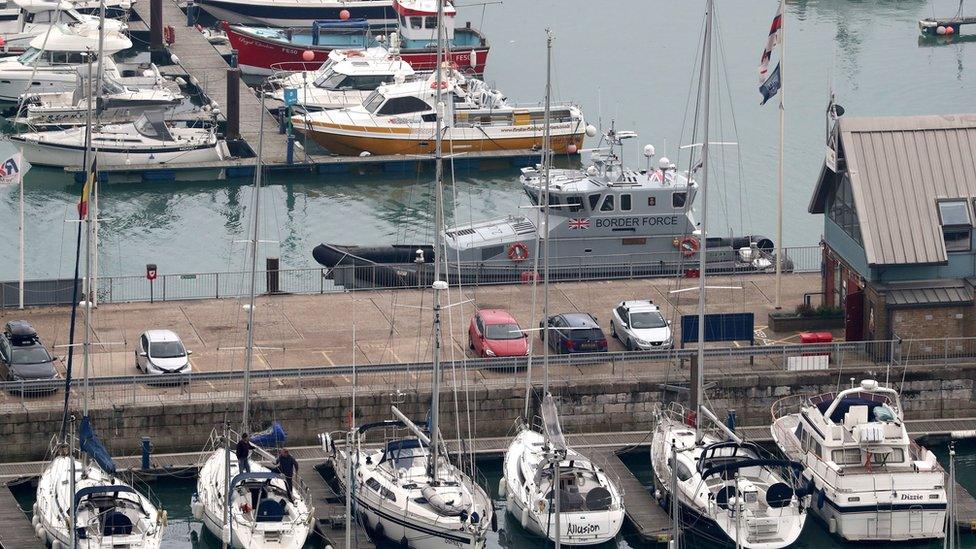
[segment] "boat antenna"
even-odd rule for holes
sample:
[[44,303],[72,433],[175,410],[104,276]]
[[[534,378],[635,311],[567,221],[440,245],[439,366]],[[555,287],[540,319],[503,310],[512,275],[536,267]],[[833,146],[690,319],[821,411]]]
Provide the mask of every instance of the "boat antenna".
[[700,443],[702,439],[702,417],[703,385],[705,326],[707,236],[707,208],[709,134],[711,44],[714,4],[714,0],[706,0],[706,17],[704,37],[702,82],[703,92],[703,131],[701,157],[702,182],[701,186],[702,204],[702,216],[700,226],[699,274],[698,337],[697,359],[694,365],[696,383],[692,393],[695,412],[696,443]]
[[265,106],[265,93],[261,91],[261,107],[254,187],[254,207],[252,221],[253,226],[252,237],[250,243],[251,251],[249,293],[249,303],[247,309],[247,339],[245,351],[244,390],[243,398],[242,433],[248,432],[250,405],[250,378],[254,347],[254,318],[257,258],[258,253],[260,221],[259,210],[263,170],[262,155],[263,143],[264,121],[266,117]]
[[435,150],[434,154],[435,166],[435,192],[434,271],[432,287],[433,295],[433,363],[432,398],[430,412],[430,458],[428,470],[432,485],[436,485],[438,481],[439,438],[439,410],[441,329],[440,314],[441,310],[440,291],[447,288],[447,283],[441,280],[441,262],[436,258],[442,252],[443,228],[443,160],[442,156],[443,140],[442,130],[445,105],[442,98],[444,49],[443,38],[443,24],[444,0],[437,0],[437,50],[435,74]]

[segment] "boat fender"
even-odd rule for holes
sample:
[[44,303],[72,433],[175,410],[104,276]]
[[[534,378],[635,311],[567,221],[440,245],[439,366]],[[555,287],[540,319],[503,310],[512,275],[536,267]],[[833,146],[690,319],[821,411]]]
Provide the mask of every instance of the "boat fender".
[[824,504],[826,496],[825,494],[825,490],[821,489],[820,489],[817,495],[817,508],[819,509],[823,509]]
[[830,533],[832,534],[836,534],[837,530],[837,521],[835,517],[831,517],[828,522],[828,528]]
[[65,545],[61,541],[57,539],[53,539],[51,542],[51,549],[66,549]]
[[406,536],[403,536],[400,541],[399,544],[401,548],[402,549],[409,549],[409,541]]
[[37,502],[35,502],[32,507],[33,514],[36,518],[40,513],[39,512],[39,506]]
[[527,246],[521,242],[516,242],[509,246],[507,253],[509,259],[514,262],[522,262],[529,258],[529,251]]
[[498,494],[500,498],[506,498],[507,494],[507,483],[504,475],[499,481],[498,490]]
[[38,523],[39,524],[35,524],[34,529],[35,534],[37,538],[43,541],[44,541],[45,535],[45,531],[43,527],[43,526]]
[[385,530],[382,523],[377,519],[377,524],[374,530],[375,538],[374,536],[374,541],[378,543],[385,538]]
[[522,509],[520,520],[521,524],[524,529],[528,530],[529,526],[529,512],[528,507]]
[[202,520],[203,516],[204,505],[198,498],[195,494],[191,501],[191,508],[192,516],[197,520]]
[[34,514],[31,520],[32,526],[36,529],[40,522],[38,514]]
[[168,522],[168,511],[163,509],[159,515],[160,525],[165,528],[167,526]]
[[492,513],[491,518],[490,524],[492,532],[497,532],[498,530],[497,517],[497,513]]
[[231,545],[230,530],[226,525],[222,527],[220,538],[223,544]]

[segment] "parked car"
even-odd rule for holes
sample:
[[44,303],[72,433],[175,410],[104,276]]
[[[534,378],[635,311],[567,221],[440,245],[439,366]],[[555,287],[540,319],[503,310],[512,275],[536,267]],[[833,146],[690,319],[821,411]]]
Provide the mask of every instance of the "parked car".
[[[41,341],[32,325],[25,320],[8,321],[0,338],[0,372],[4,381],[23,381],[54,380],[58,379],[59,375],[55,367],[55,359]],[[52,392],[57,390],[57,386],[46,386],[29,392]]]
[[472,318],[468,329],[469,341],[469,348],[475,351],[479,357],[514,357],[528,354],[528,336],[520,327],[514,317],[505,310],[497,309],[485,309],[477,312]]
[[191,370],[189,356],[193,352],[186,349],[177,334],[169,330],[150,330],[141,334],[139,338],[138,347],[135,352],[136,368],[148,374],[162,375],[175,374],[188,374]]
[[[548,317],[549,337],[549,344],[552,349],[561,353],[607,352],[607,339],[597,322],[596,317],[588,313],[566,313]],[[540,322],[540,338],[544,337],[544,325]]]
[[670,325],[670,321],[666,320],[656,305],[651,300],[631,300],[621,302],[612,310],[611,321],[611,335],[619,340],[627,350],[637,350],[670,349],[673,345],[673,336]]

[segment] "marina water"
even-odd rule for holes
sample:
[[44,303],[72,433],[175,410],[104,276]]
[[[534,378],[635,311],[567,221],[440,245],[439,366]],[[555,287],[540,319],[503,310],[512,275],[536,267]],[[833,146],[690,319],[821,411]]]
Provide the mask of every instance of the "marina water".
[[[644,165],[640,144],[653,143],[659,155],[678,160],[678,146],[691,140],[685,113],[702,24],[702,3],[659,0],[629,0],[610,3],[575,0],[537,0],[462,7],[459,18],[485,30],[492,45],[486,80],[517,102],[538,102],[544,93],[545,27],[550,25],[555,33],[554,92],[557,99],[579,101],[593,125],[639,131],[639,146],[630,145],[628,163]],[[805,212],[823,158],[824,110],[831,85],[850,116],[971,112],[976,73],[966,65],[976,48],[965,32],[951,40],[918,38],[918,18],[955,13],[958,3],[950,0],[864,2],[848,0],[798,0],[787,2],[788,65],[784,75],[787,87],[786,181],[784,246],[817,244],[823,220]],[[245,229],[250,179],[228,181],[120,183],[103,187],[100,270],[103,275],[139,275],[147,263],[157,263],[160,274],[241,270],[239,241]],[[282,268],[312,267],[311,248],[323,240],[347,244],[416,243],[430,240],[432,173],[403,173],[312,175],[275,175],[265,191],[262,233],[279,244],[266,246],[267,254],[281,257]],[[714,227],[768,235],[775,235],[777,105],[759,106],[757,65],[776,1],[724,0],[717,2],[723,112],[717,130],[723,139],[740,145],[716,147],[715,162],[726,166],[712,190]],[[27,175],[27,276],[32,279],[70,276],[74,225],[63,221],[74,208],[81,187],[59,170],[35,168]],[[464,221],[515,214],[527,203],[518,186],[516,169],[504,164],[456,171],[457,219]],[[3,188],[0,197],[0,258],[17,258],[17,191]],[[17,278],[17,261],[0,261],[0,281]],[[733,112],[738,135],[730,130]]]

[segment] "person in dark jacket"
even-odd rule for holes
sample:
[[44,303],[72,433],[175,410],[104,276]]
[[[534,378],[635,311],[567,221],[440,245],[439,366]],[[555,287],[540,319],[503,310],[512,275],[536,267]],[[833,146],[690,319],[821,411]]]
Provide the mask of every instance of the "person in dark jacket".
[[244,433],[237,444],[235,453],[238,461],[240,472],[250,472],[249,461],[249,455],[251,450],[251,446],[248,433]]
[[287,492],[289,500],[293,502],[293,479],[298,470],[299,466],[297,462],[290,454],[287,449],[282,449],[276,461],[277,470],[283,475],[285,479]]

